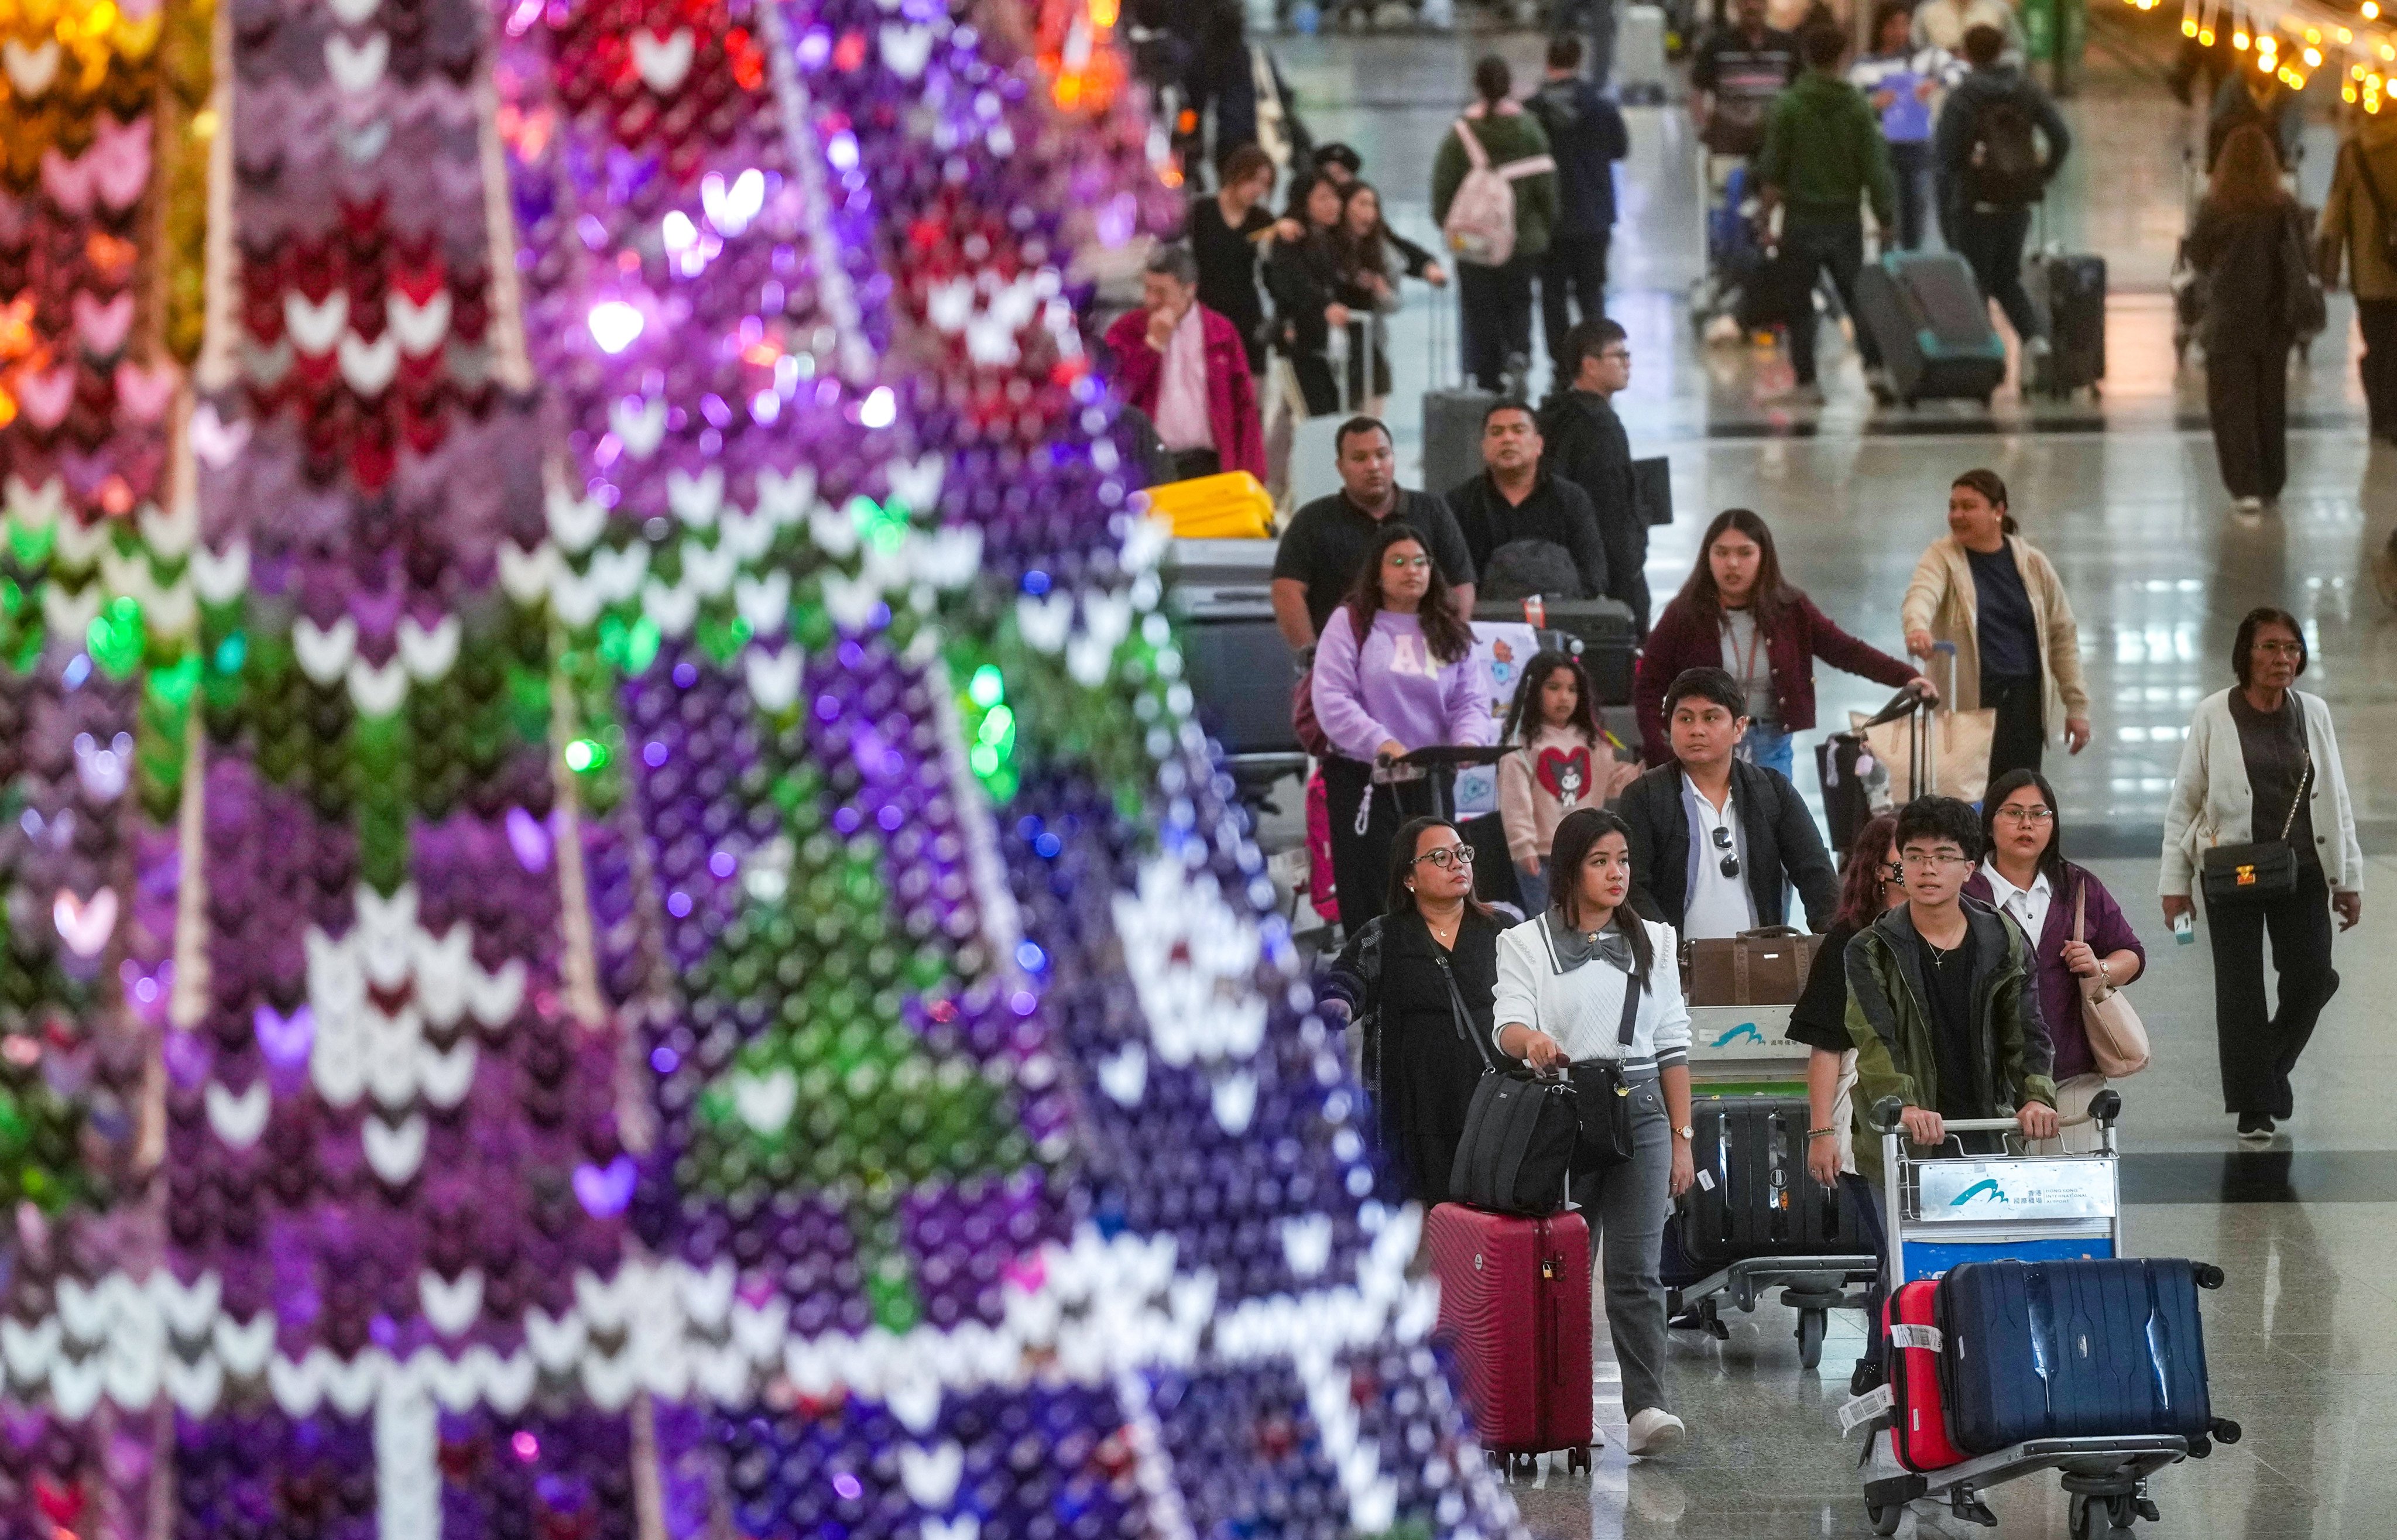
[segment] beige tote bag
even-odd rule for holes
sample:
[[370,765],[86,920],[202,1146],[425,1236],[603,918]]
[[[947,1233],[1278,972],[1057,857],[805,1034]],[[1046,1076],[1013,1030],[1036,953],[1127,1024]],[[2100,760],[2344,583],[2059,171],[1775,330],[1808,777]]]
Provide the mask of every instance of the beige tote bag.
[[[2077,980],[2081,989],[2082,1024],[2097,1071],[2110,1080],[2134,1075],[2148,1065],[2152,1052],[2145,1025],[2122,989],[2109,984],[2100,977],[2081,976]],[[2083,942],[2085,923],[2085,884],[2075,885],[2073,941]]]

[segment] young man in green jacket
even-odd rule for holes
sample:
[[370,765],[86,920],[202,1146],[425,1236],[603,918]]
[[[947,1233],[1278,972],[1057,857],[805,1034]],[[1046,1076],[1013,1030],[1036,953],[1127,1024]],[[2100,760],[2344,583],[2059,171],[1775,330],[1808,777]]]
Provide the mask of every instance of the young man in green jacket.
[[1826,23],[1808,30],[1801,42],[1807,71],[1774,102],[1754,171],[1765,206],[1785,208],[1779,257],[1768,279],[1786,314],[1793,370],[1800,390],[1819,399],[1813,288],[1817,272],[1828,270],[1855,325],[1857,347],[1868,370],[1879,368],[1878,350],[1855,301],[1855,281],[1864,255],[1861,202],[1868,197],[1879,227],[1895,232],[1895,183],[1878,116],[1862,92],[1841,75],[1846,39],[1839,28]]
[[[2057,1130],[2050,1038],[2040,1013],[2030,944],[2017,926],[1999,911],[1962,896],[1982,843],[1979,821],[1969,805],[1953,798],[1926,796],[1901,810],[1895,833],[1908,903],[1890,910],[1852,939],[1843,957],[1849,993],[1847,1025],[1858,1053],[1853,1096],[1855,1174],[1842,1178],[1842,1200],[1865,1219],[1875,1248],[1886,1255],[1881,1133],[1869,1124],[1870,1110],[1887,1096],[1900,1099],[1905,1136],[1917,1147],[1935,1149],[1947,1140],[1946,1119],[2013,1116],[2027,1139],[2055,1138]],[[1881,1284],[1875,1284],[1868,1308],[1871,1349],[1856,1375],[1860,1392],[1880,1367]],[[1809,1139],[1838,1136],[1835,1130],[1809,1130]]]

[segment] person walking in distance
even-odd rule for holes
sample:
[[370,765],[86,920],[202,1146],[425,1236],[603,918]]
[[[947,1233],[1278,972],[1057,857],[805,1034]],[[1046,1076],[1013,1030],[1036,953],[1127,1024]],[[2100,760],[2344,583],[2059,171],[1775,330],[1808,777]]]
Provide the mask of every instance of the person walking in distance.
[[[1958,70],[1952,56],[1935,47],[1915,45],[1910,38],[1911,15],[1904,0],[1883,0],[1873,15],[1874,51],[1855,60],[1846,78],[1865,93],[1879,120],[1895,185],[1897,208],[1896,246],[1903,250],[1920,250],[1928,223],[1933,196],[1931,147],[1934,100]],[[1888,245],[1889,230],[1883,228],[1883,244]]]
[[[2237,629],[2231,661],[2237,685],[2201,702],[2192,718],[2166,811],[2160,891],[2163,914],[2177,932],[2194,922],[2193,889],[2203,879],[2215,974],[2217,1046],[2225,1111],[2236,1116],[2240,1138],[2266,1142],[2295,1110],[2291,1074],[2341,979],[2332,963],[2331,913],[2349,931],[2362,919],[2363,861],[2333,718],[2323,699],[2295,688],[2309,662],[2308,645],[2297,620],[2283,609],[2265,606],[2248,612]],[[2267,1006],[2262,948],[2269,932],[2278,981],[2278,1008]],[[2207,855],[2221,846],[2243,848],[2229,863]]]
[[[1642,917],[1628,904],[1634,871],[1627,830],[1619,817],[1585,808],[1561,820],[1549,852],[1558,897],[1548,910],[1501,936],[1493,1011],[1498,1050],[1544,1072],[1598,1061],[1616,1062],[1629,1103],[1632,1158],[1571,1175],[1571,1189],[1588,1220],[1594,1260],[1601,1260],[1606,1319],[1618,1364],[1628,1453],[1645,1458],[1670,1454],[1684,1441],[1685,1426],[1672,1411],[1665,1382],[1667,1321],[1660,1270],[1663,1230],[1671,1205],[1695,1178],[1688,1065],[1689,1012],[1680,987],[1676,936],[1667,926]],[[1618,1041],[1627,989],[1637,991],[1630,1043]]]
[[1571,363],[1570,387],[1547,403],[1538,424],[1545,443],[1544,461],[1556,476],[1579,488],[1589,499],[1606,554],[1607,595],[1631,609],[1638,632],[1645,636],[1650,618],[1650,595],[1645,572],[1649,529],[1638,503],[1627,435],[1611,401],[1629,386],[1632,358],[1624,328],[1611,319],[1579,322],[1568,335],[1563,357]]
[[1638,664],[1633,695],[1642,739],[1656,762],[1664,758],[1668,737],[1664,699],[1671,682],[1692,668],[1719,666],[1730,673],[1744,692],[1748,728],[1738,747],[1740,757],[1788,777],[1792,774],[1794,735],[1815,726],[1814,660],[1895,688],[1910,688],[1935,701],[1935,690],[1914,669],[1845,632],[1784,578],[1770,527],[1748,509],[1729,509],[1715,517],[1701,542],[1699,558],[1681,591],[1658,617]]
[[1457,260],[1462,355],[1467,379],[1483,390],[1501,391],[1512,360],[1530,358],[1533,275],[1547,248],[1557,213],[1557,179],[1549,143],[1539,121],[1511,98],[1512,75],[1505,60],[1494,55],[1482,58],[1473,72],[1476,99],[1442,141],[1435,157],[1431,191],[1432,212]]
[[2031,223],[2031,208],[2071,151],[2071,133],[2051,99],[2015,67],[2002,61],[2004,35],[1993,26],[1975,25],[1965,33],[1962,47],[1971,72],[1950,91],[1938,118],[1934,143],[1943,230],[1950,246],[1971,267],[1982,295],[1999,303],[2027,354],[2034,359],[2049,350],[2043,324],[2021,280],[2022,252]]
[[1733,22],[1713,28],[1699,44],[1690,70],[1690,107],[1703,143],[1711,154],[1729,157],[1751,156],[1762,144],[1767,113],[1774,99],[1798,77],[1801,53],[1796,37],[1768,25],[1768,0],[1736,0]]
[[[1494,597],[1519,598],[1533,591],[1556,599],[1594,597],[1606,594],[1610,569],[1594,509],[1580,488],[1553,475],[1544,462],[1544,442],[1531,407],[1519,400],[1501,398],[1485,410],[1481,446],[1485,472],[1448,492],[1445,500],[1456,517],[1480,581],[1478,591]],[[1491,567],[1495,553],[1522,542],[1538,542],[1560,549],[1570,559],[1573,570],[1511,592],[1498,592]],[[1543,563],[1514,563],[1514,578]],[[1537,553],[1554,560],[1555,551]]]
[[1476,570],[1453,516],[1439,496],[1397,486],[1393,441],[1386,424],[1367,416],[1344,422],[1334,438],[1342,489],[1300,507],[1278,541],[1269,595],[1279,628],[1294,653],[1312,649],[1330,616],[1346,599],[1364,567],[1378,556],[1382,530],[1393,521],[1417,531],[1461,614],[1471,615]]
[[1115,355],[1121,396],[1151,418],[1181,481],[1237,470],[1263,479],[1266,471],[1265,444],[1254,382],[1239,329],[1232,321],[1198,302],[1197,261],[1187,246],[1160,246],[1151,256],[1144,280],[1144,309],[1128,312],[1110,328],[1105,341]]
[[1338,232],[1344,199],[1340,189],[1320,178],[1299,190],[1295,198],[1301,233],[1296,239],[1276,238],[1265,262],[1265,283],[1275,302],[1275,343],[1290,363],[1305,417],[1321,417],[1338,412],[1341,404],[1340,382],[1331,357],[1333,334],[1350,337],[1351,311],[1342,298],[1341,249]]
[[2188,258],[2208,294],[2203,323],[2208,413],[2219,470],[2237,514],[2251,519],[2277,502],[2287,476],[2286,405],[2288,358],[2316,298],[2309,267],[2310,256],[2297,202],[2283,187],[2269,138],[2252,124],[2229,135],[2188,238]]
[[2002,480],[1987,469],[1974,469],[1958,475],[1950,489],[1948,535],[1932,542],[1919,562],[1903,601],[1901,616],[1910,654],[1928,659],[1941,640],[1956,645],[1951,704],[1960,712],[1991,706],[1996,714],[1988,775],[1993,781],[2012,769],[2040,770],[2045,743],[2059,722],[2069,752],[2078,755],[2091,739],[2088,699],[2080,664],[2077,623],[2060,580],[2047,556],[2020,537]]
[[2336,288],[2344,268],[2364,346],[2358,367],[2367,405],[2369,432],[2376,438],[2397,444],[2397,114],[2385,111],[2377,114],[2352,114],[2350,132],[2340,149],[2320,221],[2321,267],[2327,283]]
[[[1798,389],[1818,396],[1814,287],[1817,273],[1828,272],[1847,312],[1854,315],[1855,281],[1865,253],[1860,201],[1868,201],[1880,229],[1895,228],[1895,187],[1878,120],[1864,94],[1840,75],[1846,40],[1838,27],[1827,23],[1809,28],[1801,42],[1806,72],[1773,103],[1754,168],[1765,208],[1781,205],[1786,210],[1781,237],[1781,280],[1800,303],[1788,319],[1791,361]],[[1855,328],[1857,348],[1868,371],[1880,367],[1869,328]]]
[[1575,320],[1589,321],[1604,317],[1609,249],[1616,213],[1614,164],[1628,155],[1628,132],[1621,112],[1582,71],[1583,45],[1578,36],[1560,35],[1548,45],[1545,81],[1527,105],[1547,134],[1557,167],[1558,215],[1538,275],[1545,344],[1555,381],[1560,388],[1569,382],[1572,369],[1562,360],[1565,339]]
[[1265,372],[1269,341],[1260,285],[1261,254],[1277,234],[1294,241],[1304,234],[1295,221],[1277,221],[1266,210],[1275,181],[1275,166],[1264,151],[1251,143],[1235,147],[1223,162],[1218,192],[1193,197],[1185,232],[1198,264],[1198,301],[1230,321],[1239,332],[1252,377]]
[[[2108,1081],[2098,1070],[2083,1022],[2082,979],[2098,980],[2108,988],[2125,988],[2145,971],[2145,950],[2110,892],[2094,873],[2064,858],[2061,820],[2053,788],[2036,770],[2012,770],[1992,783],[1982,798],[1984,857],[1964,889],[1967,895],[2011,917],[2030,943],[2042,1018],[2049,1038],[2059,1115],[2079,1118]],[[2087,1153],[2098,1147],[2095,1127],[2076,1124],[2054,1153]]]
[[2008,0],[1923,0],[1911,11],[1910,38],[1915,47],[1935,50],[1953,58],[1962,55],[1964,39],[1973,28],[1986,25],[2000,33],[1999,62],[2019,68],[2027,52],[2020,13]]

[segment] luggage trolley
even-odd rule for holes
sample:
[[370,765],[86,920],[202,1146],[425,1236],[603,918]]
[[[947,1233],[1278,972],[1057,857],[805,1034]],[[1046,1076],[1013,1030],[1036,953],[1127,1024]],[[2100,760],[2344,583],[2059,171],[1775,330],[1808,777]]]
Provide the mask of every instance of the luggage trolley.
[[[1972,1155],[1927,1160],[1911,1158],[1899,1129],[1900,1102],[1886,1097],[1872,1109],[1871,1123],[1882,1132],[1889,1286],[1937,1277],[1965,1262],[2113,1257],[2123,1245],[2115,1138],[2121,1098],[2110,1089],[2094,1097],[2087,1119],[2101,1130],[2101,1149],[2082,1156]],[[2146,1480],[2154,1471],[2207,1450],[2176,1434],[2035,1439],[1935,1471],[1915,1473],[1899,1465],[1877,1425],[1861,1471],[1868,1518],[1877,1534],[1895,1534],[1909,1502],[1922,1498],[1944,1499],[1956,1518],[1992,1527],[1998,1521],[1980,1496],[1989,1488],[2045,1469],[2057,1469],[2070,1500],[2069,1534],[2079,1540],[2128,1536],[2136,1519],[2158,1520]],[[2011,1132],[2018,1126],[2010,1118],[1947,1119],[1952,1134]],[[2237,1425],[2223,1423],[2218,1437],[2236,1442]]]

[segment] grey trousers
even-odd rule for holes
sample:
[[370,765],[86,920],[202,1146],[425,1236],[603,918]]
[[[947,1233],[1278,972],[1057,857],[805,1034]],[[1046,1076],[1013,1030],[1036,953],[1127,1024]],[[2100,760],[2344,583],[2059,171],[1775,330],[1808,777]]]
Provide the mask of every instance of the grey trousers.
[[1670,1132],[1655,1068],[1630,1070],[1634,1158],[1595,1173],[1573,1172],[1570,1193],[1589,1225],[1594,1274],[1601,1276],[1607,1324],[1621,1374],[1623,1412],[1627,1420],[1648,1408],[1672,1409],[1665,1386],[1667,1319],[1660,1268],[1662,1232],[1669,1208]]

